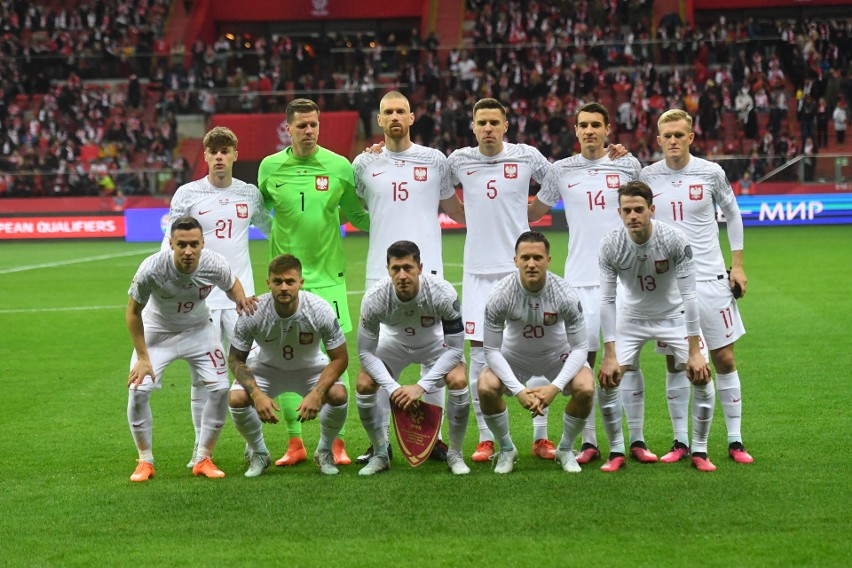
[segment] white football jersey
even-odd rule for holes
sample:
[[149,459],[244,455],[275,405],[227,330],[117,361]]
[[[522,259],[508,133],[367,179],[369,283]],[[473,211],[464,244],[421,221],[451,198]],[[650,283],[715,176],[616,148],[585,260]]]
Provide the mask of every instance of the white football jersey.
[[515,270],[513,259],[515,243],[520,234],[529,230],[527,213],[529,200],[530,179],[534,179],[539,183],[543,182],[551,164],[536,148],[523,144],[504,143],[504,150],[491,158],[482,154],[477,147],[469,147],[456,150],[449,157],[452,184],[462,185],[467,231],[464,254],[464,272],[474,274],[489,274],[510,272]]
[[156,252],[144,260],[137,271],[128,292],[131,298],[145,306],[142,313],[143,323],[147,331],[162,332],[181,332],[208,320],[210,316],[206,300],[215,288],[230,290],[237,280],[225,258],[214,251],[201,250],[198,267],[192,274],[185,274],[179,271],[175,265],[173,250]]
[[600,278],[602,282],[621,282],[624,295],[619,301],[620,317],[648,320],[676,318],[683,313],[683,300],[675,278],[684,278],[696,272],[689,241],[681,231],[656,220],[652,220],[652,235],[646,243],[640,245],[631,240],[625,227],[614,230],[602,239],[599,254]]
[[718,164],[693,156],[682,170],[670,170],[662,160],[643,169],[639,179],[648,184],[654,192],[655,218],[684,231],[695,253],[696,277],[699,281],[714,280],[726,273],[725,263],[719,242],[719,232],[716,213],[716,205],[738,208],[734,194],[723,170]]
[[236,349],[247,352],[252,349],[252,341],[256,342],[258,349],[252,352],[250,360],[268,367],[288,371],[314,368],[327,365],[330,359],[320,348],[321,341],[327,350],[344,345],[345,339],[334,310],[328,302],[320,297],[304,290],[299,290],[299,306],[293,315],[285,318],[278,315],[272,295],[268,292],[259,297],[255,313],[251,315],[244,313],[238,318],[231,343]]
[[353,164],[357,195],[363,199],[370,214],[369,246],[366,270],[367,281],[375,281],[387,275],[386,249],[395,241],[406,240],[414,242],[420,250],[424,273],[443,277],[441,230],[438,215],[440,201],[453,196],[454,190],[450,183],[446,157],[438,150],[415,144],[403,152],[395,153],[384,148],[380,154],[364,153],[356,157]]
[[435,342],[444,343],[444,322],[461,322],[460,303],[456,292],[452,285],[442,279],[421,273],[419,294],[406,303],[399,300],[389,276],[377,283],[365,293],[361,305],[361,328],[373,337],[379,337],[380,327],[383,337],[393,338],[412,350],[433,346]]
[[542,203],[552,207],[562,198],[564,205],[565,215],[569,230],[568,254],[565,265],[564,277],[574,286],[598,286],[599,276],[597,255],[602,237],[622,225],[618,212],[618,190],[620,186],[639,177],[641,165],[637,159],[630,155],[614,160],[606,156],[597,160],[589,160],[578,154],[553,164],[537,196]]
[[536,293],[526,290],[521,284],[519,275],[516,271],[497,282],[485,307],[485,328],[490,331],[503,333],[502,349],[527,355],[552,356],[556,353],[569,351],[568,335],[585,330],[585,323],[578,297],[566,280],[548,271],[544,288]]
[[[181,216],[188,215],[197,219],[202,227],[206,249],[222,254],[229,262],[234,272],[241,282],[247,296],[255,295],[254,281],[249,252],[249,227],[253,224],[268,237],[272,219],[263,203],[263,199],[257,187],[237,179],[227,188],[218,188],[212,185],[206,176],[178,188],[171,200],[169,217],[172,221]],[[214,290],[207,301],[209,309],[232,309],[236,306],[221,290]],[[161,249],[169,249],[169,235],[167,231]]]

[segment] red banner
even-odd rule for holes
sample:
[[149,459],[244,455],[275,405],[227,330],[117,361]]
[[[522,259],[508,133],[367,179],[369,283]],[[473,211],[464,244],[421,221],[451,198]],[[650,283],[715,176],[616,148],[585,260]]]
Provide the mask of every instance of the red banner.
[[0,218],[0,240],[21,239],[93,238],[114,237],[123,237],[125,233],[124,216],[92,216],[90,217],[32,217]]
[[[210,127],[225,126],[234,131],[239,141],[238,145],[239,159],[247,161],[258,161],[285,148],[291,144],[285,129],[286,115],[282,114],[217,114],[212,117]],[[354,156],[354,147],[358,116],[357,112],[351,111],[320,112],[320,127],[319,144],[324,147],[351,160]]]
[[391,403],[392,416],[398,443],[403,455],[410,465],[416,467],[427,460],[436,442],[441,426],[443,410],[438,406],[420,401],[405,411]]

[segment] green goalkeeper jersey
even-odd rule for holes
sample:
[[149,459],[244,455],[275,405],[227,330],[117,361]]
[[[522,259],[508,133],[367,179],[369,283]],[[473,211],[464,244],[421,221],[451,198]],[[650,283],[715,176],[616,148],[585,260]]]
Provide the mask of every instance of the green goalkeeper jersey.
[[355,191],[353,170],[347,159],[322,147],[309,157],[297,157],[290,148],[266,157],[259,166],[258,185],[268,208],[273,209],[273,221],[269,249],[269,260],[280,254],[289,253],[300,259],[307,289],[319,288],[343,283],[346,267],[340,229],[339,206],[349,222],[360,230],[369,231],[369,217]]

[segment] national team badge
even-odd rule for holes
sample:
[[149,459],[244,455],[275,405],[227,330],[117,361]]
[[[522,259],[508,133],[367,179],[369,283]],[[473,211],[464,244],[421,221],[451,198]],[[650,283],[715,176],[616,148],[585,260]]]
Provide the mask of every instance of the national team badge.
[[414,167],[413,169],[414,181],[427,181],[427,167]]
[[465,333],[468,335],[473,335],[475,332],[475,322],[469,321],[468,320],[465,324]]
[[555,313],[544,312],[543,323],[546,326],[550,326],[555,324],[557,320],[557,314]]
[[657,274],[663,274],[669,270],[669,262],[666,258],[666,260],[654,260],[655,265],[655,269]]
[[509,179],[517,179],[518,175],[518,164],[504,164],[504,178]]
[[248,219],[248,204],[236,204],[236,209],[237,217],[241,219]]
[[689,199],[695,201],[699,201],[703,199],[703,185],[689,185]]
[[393,420],[398,444],[406,460],[414,467],[418,466],[427,460],[436,442],[442,419],[442,409],[438,406],[420,401],[404,411],[394,404],[391,405]]
[[199,288],[199,298],[202,300],[206,299],[206,297],[211,293],[213,286],[211,285],[207,285],[209,286],[204,286]]
[[299,341],[300,345],[310,345],[313,341],[313,332],[299,332]]
[[430,316],[421,316],[421,326],[424,327],[430,327],[434,325],[435,323],[435,318]]
[[327,191],[329,188],[329,180],[328,176],[315,176],[315,187],[317,191]]
[[620,186],[620,174],[607,174],[606,177],[606,182],[607,188],[612,189],[618,189]]

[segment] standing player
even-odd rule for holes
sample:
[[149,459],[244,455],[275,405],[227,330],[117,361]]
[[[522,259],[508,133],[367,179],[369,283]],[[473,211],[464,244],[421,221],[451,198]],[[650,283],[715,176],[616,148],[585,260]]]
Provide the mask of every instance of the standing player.
[[[347,159],[318,145],[319,125],[319,109],[313,101],[306,99],[293,99],[286,108],[286,129],[292,140],[291,146],[261,161],[258,173],[258,183],[268,208],[274,210],[269,252],[270,259],[287,252],[302,260],[304,278],[310,284],[306,289],[325,299],[335,310],[344,334],[352,329],[345,283],[346,266],[340,231],[340,210],[351,223],[360,230],[370,231],[369,217],[355,192],[352,168]],[[305,460],[307,456],[301,437],[301,426],[296,412],[301,397],[287,394],[281,398],[290,438],[287,452],[275,465],[291,465]],[[337,464],[350,464],[342,438],[345,428],[336,441],[333,452]],[[348,375],[344,372],[342,379],[348,386]]]
[[[169,218],[174,219],[187,215],[195,216],[202,228],[206,249],[222,254],[230,263],[233,271],[242,284],[246,295],[253,296],[255,292],[249,249],[249,228],[253,224],[269,237],[271,219],[257,187],[233,178],[233,168],[238,156],[236,135],[227,127],[214,127],[203,138],[204,159],[208,166],[208,176],[180,186],[171,199]],[[236,306],[221,290],[214,288],[206,300],[213,322],[223,341],[229,342],[237,319]],[[207,389],[196,375],[192,373],[191,410],[195,433],[195,445],[192,458],[186,466],[191,468],[196,460],[203,410],[207,402]],[[162,251],[170,248],[170,236],[166,235],[162,244]]]
[[[348,354],[344,337],[334,311],[328,303],[317,295],[300,291],[304,283],[300,261],[292,255],[281,255],[271,261],[268,272],[267,285],[271,293],[260,296],[255,313],[238,319],[229,355],[229,365],[236,378],[229,395],[230,412],[236,428],[245,439],[250,449],[250,462],[245,477],[258,477],[270,463],[269,452],[263,439],[262,422],[277,423],[275,397],[282,392],[295,392],[304,397],[297,411],[300,422],[320,418],[320,440],[313,459],[324,475],[338,474],[332,453],[333,443],[346,420],[348,401],[346,386],[340,379],[348,364]],[[320,350],[320,341],[325,347],[328,356]],[[257,343],[257,349],[252,350],[253,341]]]
[[[576,115],[575,133],[581,144],[581,153],[554,163],[529,209],[529,222],[537,221],[562,198],[569,232],[568,253],[563,276],[570,281],[583,306],[589,344],[588,363],[593,370],[600,345],[600,302],[597,257],[601,237],[622,225],[618,215],[617,191],[622,184],[637,179],[641,168],[639,161],[630,154],[613,160],[604,145],[611,128],[607,108],[593,101],[578,108]],[[625,374],[620,384],[625,409],[630,425],[639,424],[638,428],[631,427],[630,453],[638,461],[648,463],[657,461],[657,457],[647,449],[642,430],[644,407],[643,399],[644,379],[639,368]],[[600,458],[597,442],[594,409],[583,431],[581,450],[577,458],[578,463],[584,464]]]
[[[602,239],[599,252],[601,312],[604,346],[604,356],[599,373],[600,385],[599,398],[602,420],[610,443],[610,457],[600,470],[607,472],[618,471],[625,464],[619,387],[623,374],[637,366],[643,345],[650,339],[669,345],[674,354],[674,365],[679,369],[685,369],[685,375],[694,385],[693,406],[693,466],[702,471],[712,471],[716,469],[707,456],[707,442],[714,409],[714,392],[709,367],[700,351],[699,340],[698,306],[695,287],[695,264],[690,246],[683,233],[651,218],[655,209],[650,188],[644,182],[632,181],[621,187],[618,193],[619,211],[624,227],[614,230]],[[625,293],[619,311],[616,315],[616,279],[621,281]]]
[[[744,235],[742,219],[733,191],[722,168],[714,163],[692,156],[688,150],[694,138],[691,115],[674,108],[662,114],[658,121],[658,142],[663,150],[664,160],[643,169],[639,178],[650,186],[661,206],[657,215],[657,219],[683,230],[695,252],[701,330],[716,373],[716,384],[727,427],[730,458],[739,463],[750,463],[754,460],[743,447],[741,431],[741,386],[734,357],[734,344],[745,332],[735,299],[745,294],[747,281],[743,264],[743,249]],[[667,376],[667,394],[675,435],[672,451],[660,460],[667,462],[679,461],[690,454],[683,438],[686,424],[686,407],[689,397],[689,385],[681,373],[671,372]],[[717,204],[725,215],[732,260],[730,278],[726,273],[719,237],[716,209]]]
[[[377,407],[377,392],[380,387],[389,393],[391,402],[404,409],[435,388],[446,385],[449,391],[447,410],[450,443],[447,455],[447,465],[452,474],[461,475],[470,473],[461,453],[469,415],[469,394],[463,373],[450,373],[463,359],[463,329],[458,298],[453,286],[442,279],[424,273],[417,244],[409,241],[397,241],[387,249],[386,260],[389,277],[382,280],[369,289],[362,300],[358,342],[359,358],[366,373],[359,375],[357,390],[357,402],[360,418],[375,451],[366,466],[359,471],[359,475],[368,476],[389,470],[387,428],[382,422],[382,414]],[[420,364],[427,370],[417,384],[402,386],[397,382],[403,370],[411,363]]]
[[[500,448],[494,473],[504,474],[512,472],[517,453],[509,432],[509,415],[502,395],[507,392],[517,397],[521,405],[535,415],[546,409],[560,392],[572,398],[566,405],[563,417],[563,432],[555,457],[565,472],[576,473],[581,471],[574,455],[573,446],[593,406],[594,378],[587,362],[588,348],[585,324],[579,299],[565,280],[548,271],[550,262],[549,241],[539,232],[528,231],[520,235],[515,246],[516,273],[508,275],[497,283],[485,307],[484,345],[487,364],[479,378],[478,389],[485,421],[496,436]],[[545,386],[527,388],[528,380],[535,375],[543,375],[548,382]]]
[[[485,303],[496,283],[516,270],[510,259],[514,256],[514,247],[516,238],[529,229],[527,214],[530,180],[542,182],[550,167],[549,161],[536,149],[524,144],[504,143],[503,138],[508,128],[505,106],[495,99],[486,98],[478,100],[473,109],[473,131],[479,146],[459,149],[450,154],[449,161],[452,183],[462,187],[467,233],[465,243],[463,277],[463,314],[466,338],[470,341],[469,380],[479,431],[479,442],[472,458],[475,462],[486,462],[494,453],[494,436],[483,417],[478,396],[477,380],[485,365],[483,334]],[[542,415],[533,417],[534,435],[533,454],[544,459],[554,459],[555,449],[547,434],[547,408]],[[548,385],[545,379],[536,376],[532,384]]]
[[[377,120],[384,133],[385,146],[378,153],[368,152],[357,156],[353,162],[356,193],[365,202],[371,218],[366,274],[366,289],[370,289],[376,282],[387,276],[386,253],[389,246],[400,239],[416,242],[420,248],[425,273],[443,279],[441,228],[437,214],[439,206],[456,222],[464,224],[464,210],[450,182],[446,156],[437,150],[412,143],[409,129],[415,120],[408,99],[399,91],[391,91],[381,98]],[[378,404],[387,428],[390,418],[390,408],[386,390],[379,392]],[[424,394],[423,400],[444,408],[445,389],[441,387],[434,392]],[[446,445],[439,441],[430,457],[445,461]],[[369,449],[357,458],[358,463],[366,463],[373,453]],[[455,373],[465,373],[464,367],[461,363]]]
[[152,447],[153,420],[150,404],[151,391],[162,387],[161,374],[172,361],[179,359],[187,361],[193,374],[209,392],[202,414],[197,459],[192,469],[194,475],[217,478],[226,475],[212,463],[211,456],[227,414],[227,365],[218,332],[213,326],[205,300],[215,286],[221,288],[236,305],[238,311],[253,312],[255,299],[246,297],[239,279],[234,276],[227,261],[217,253],[204,250],[204,239],[201,225],[193,217],[179,217],[171,226],[171,251],[161,251],[147,258],[140,266],[130,287],[126,321],[134,348],[128,381],[129,390],[127,411],[128,421],[139,455],[138,464],[130,479],[135,482],[146,481],[155,474]]

